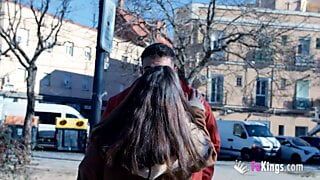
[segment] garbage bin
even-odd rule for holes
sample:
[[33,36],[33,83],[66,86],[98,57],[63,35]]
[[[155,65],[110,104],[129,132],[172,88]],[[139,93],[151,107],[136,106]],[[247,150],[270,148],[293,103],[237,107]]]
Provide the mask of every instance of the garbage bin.
[[88,119],[67,118],[56,118],[56,134],[57,150],[66,151],[73,151],[84,152],[86,148],[87,138],[89,125],[88,127]]
[[[8,127],[10,130],[10,137],[14,139],[21,140],[22,142],[23,136],[23,131],[24,121],[24,117],[22,116],[6,116],[5,118],[4,125]],[[36,147],[37,137],[38,128],[39,118],[35,116],[32,120],[32,132],[31,137],[32,149],[34,149]]]

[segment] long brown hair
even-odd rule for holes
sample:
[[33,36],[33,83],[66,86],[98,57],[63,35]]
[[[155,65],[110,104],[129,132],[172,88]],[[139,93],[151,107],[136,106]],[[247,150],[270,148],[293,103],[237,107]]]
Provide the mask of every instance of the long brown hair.
[[103,123],[99,125],[93,130],[92,135],[93,140],[101,147],[105,148],[104,155],[107,165],[112,166],[120,166],[134,172],[145,167],[149,168],[156,164],[163,164],[172,165],[174,160],[178,160],[180,169],[184,175],[189,175],[188,169],[192,163],[194,167],[197,167],[196,162],[205,162],[196,150],[190,136],[191,136],[190,129],[188,125],[193,119],[190,113],[190,108],[181,88],[176,74],[170,67],[164,66],[158,66],[149,69],[137,80],[126,99],[112,112],[108,118],[102,121]]

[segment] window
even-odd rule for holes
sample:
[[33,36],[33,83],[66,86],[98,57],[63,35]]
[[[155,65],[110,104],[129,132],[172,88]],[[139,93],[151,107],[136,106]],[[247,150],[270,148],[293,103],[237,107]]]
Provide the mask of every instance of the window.
[[23,78],[26,83],[27,79],[28,74],[27,70],[26,70],[23,68],[18,68],[19,71],[23,71],[22,72],[20,72],[24,74]]
[[63,82],[63,86],[67,89],[71,89],[72,84],[71,81],[71,75],[65,75],[64,78]]
[[309,99],[309,98],[310,80],[299,80],[296,82],[295,99],[294,105],[296,109],[307,109],[311,107],[311,103]]
[[276,137],[276,138],[280,143],[281,144],[282,144],[287,140],[284,138]]
[[241,137],[241,134],[244,133],[245,133],[243,127],[239,124],[234,124],[233,129],[233,133],[236,137],[237,136]]
[[286,2],[285,5],[286,3],[286,10],[290,10],[290,2]]
[[210,49],[212,50],[216,50],[216,52],[214,52],[211,56],[212,59],[217,60],[223,60],[225,55],[224,56],[224,51],[222,50],[221,49],[223,45],[223,41],[222,39],[224,35],[225,34],[221,31],[214,31],[210,36]]
[[268,79],[266,78],[259,78],[257,79],[256,90],[256,104],[257,106],[266,107],[268,106]]
[[60,146],[65,147],[70,147],[68,148],[72,149],[80,147],[78,143],[79,142],[78,137],[79,137],[79,133],[77,131],[71,130],[65,130],[63,131],[61,132],[63,133],[58,133],[58,138],[63,140]]
[[283,136],[284,134],[284,125],[279,125],[278,128],[278,134],[279,136]]
[[195,60],[198,64],[199,63],[202,56],[201,52],[197,52],[195,56]]
[[3,77],[1,78],[0,79],[0,89],[2,89],[4,84],[5,84],[5,78]]
[[66,114],[66,118],[78,118],[76,115],[70,114]]
[[69,56],[73,56],[74,50],[74,43],[72,42],[66,42],[65,45],[66,54],[71,55]]
[[91,52],[92,54],[91,49],[90,47],[86,47],[84,53],[86,61],[87,60],[91,60]]
[[244,125],[246,130],[247,130],[248,136],[252,137],[256,136],[254,137],[271,137],[273,136],[268,127],[264,125]]
[[242,76],[238,76],[237,78],[236,76],[236,86],[241,87],[242,87]]
[[51,74],[46,74],[43,79],[42,81],[44,86],[50,86],[51,84]]
[[125,62],[128,62],[128,57],[126,56],[122,56],[122,60]]
[[317,38],[316,41],[316,49],[320,49],[320,38]]
[[57,117],[61,117],[61,114],[59,113],[43,112],[35,112],[35,116],[38,116],[39,118],[40,124],[54,124],[56,123],[56,119]]
[[273,55],[273,51],[269,48],[267,49],[257,49],[256,48],[254,57],[255,62],[265,63],[266,62],[271,62],[272,60]]
[[308,129],[308,127],[302,126],[296,126],[295,129],[295,135],[296,137],[303,136],[307,135]]
[[286,46],[288,43],[288,36],[287,35],[283,35],[282,37],[281,35],[281,44],[282,46]]
[[300,37],[299,39],[298,50],[297,55],[295,59],[295,65],[300,66],[306,66],[313,62],[313,60],[311,56],[310,55],[310,48],[311,38],[309,37]]
[[298,146],[310,146],[310,144],[304,140],[300,138],[293,138],[292,140],[292,144]]
[[[51,46],[54,42],[54,38],[52,37],[50,38],[46,41],[46,47],[47,47]],[[49,53],[51,53],[53,48],[48,48],[47,51]]]
[[280,89],[284,90],[286,88],[287,84],[287,79],[283,78],[281,78],[280,83]]
[[89,91],[89,80],[88,79],[84,79],[82,82],[82,90],[85,91]]
[[223,76],[219,75],[215,76],[211,79],[211,97],[210,99],[212,103],[221,104],[223,103],[223,86],[224,80]]
[[199,30],[198,32],[198,30],[194,30],[189,33],[191,33],[190,44],[194,44],[197,43],[198,37]]
[[311,38],[309,37],[301,37],[299,38],[298,53],[300,55],[309,55],[310,53],[310,46]]
[[222,47],[223,41],[221,40],[223,36],[223,32],[221,31],[217,31],[213,32],[210,36],[210,48],[213,50],[218,49]]
[[18,29],[16,35],[16,40],[17,44],[25,46],[28,46],[29,38],[29,30],[23,29]]
[[272,39],[266,34],[262,33],[257,41],[259,48],[256,49],[254,55],[254,60],[257,62],[263,62],[261,63],[269,62],[273,60],[273,50],[271,49],[271,45]]

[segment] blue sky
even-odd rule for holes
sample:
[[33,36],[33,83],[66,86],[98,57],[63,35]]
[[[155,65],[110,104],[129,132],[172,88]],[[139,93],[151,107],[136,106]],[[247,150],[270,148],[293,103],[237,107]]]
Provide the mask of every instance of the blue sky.
[[88,26],[92,26],[93,24],[94,15],[95,13],[97,18],[98,14],[98,0],[73,0],[71,4],[71,11],[69,15],[68,14],[68,19],[70,19],[78,23]]
[[[74,21],[75,22],[88,26],[93,26],[94,23],[97,23],[93,21],[95,14],[96,20],[98,16],[98,4],[99,0],[72,0],[71,7],[71,11],[69,15],[68,14],[68,19],[70,19]],[[226,3],[226,2],[230,4],[235,3],[239,3],[245,1],[256,1],[254,0],[218,0],[218,3]],[[209,1],[207,0],[193,0],[193,2],[200,2],[204,3]],[[192,0],[178,0],[181,2],[189,2]],[[125,0],[128,2],[131,0]]]
[[[94,13],[97,17],[98,15],[98,1],[100,0],[70,0],[71,2],[69,9],[70,13],[68,14],[66,18],[69,19],[73,20],[75,22],[82,24],[82,25],[91,26],[93,25]],[[49,8],[49,12],[53,14],[55,13],[58,7],[61,7],[61,0],[51,0],[50,3]],[[41,4],[40,5],[41,1],[40,0],[36,0],[34,1],[35,3],[34,4],[36,8],[40,8]],[[28,7],[30,4],[30,0],[21,0],[22,3],[27,5]]]

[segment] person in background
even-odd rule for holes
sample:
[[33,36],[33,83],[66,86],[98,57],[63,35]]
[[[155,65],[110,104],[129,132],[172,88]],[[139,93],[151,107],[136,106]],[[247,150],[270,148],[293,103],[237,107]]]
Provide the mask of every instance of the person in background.
[[189,101],[185,96],[183,92],[178,78],[175,72],[169,66],[158,66],[148,68],[142,76],[136,81],[124,100],[111,112],[111,114],[94,128],[91,135],[88,150],[84,158],[79,167],[78,180],[95,180],[99,179],[124,180],[154,179],[165,180],[176,179],[181,180],[190,179],[193,172],[200,171],[202,168],[213,165],[216,158],[216,153],[208,133],[206,129],[204,107],[201,102],[199,92],[193,91]]
[[[177,71],[175,64],[176,57],[174,51],[169,46],[160,43],[156,43],[146,47],[141,56],[142,64],[143,71],[144,71],[151,67],[160,66],[168,66],[175,71]],[[206,129],[208,130],[212,143],[214,144],[215,150],[218,154],[220,150],[220,137],[217,126],[216,121],[211,110],[211,107],[207,101],[202,100],[205,110],[205,115]],[[107,103],[106,108],[102,116],[102,119],[106,119],[110,114],[126,97],[130,91],[132,89],[133,85],[116,95],[111,97]],[[203,169],[203,170],[193,174],[192,176],[192,180],[211,180],[213,176],[214,172],[214,166],[210,166]],[[192,93],[193,89],[184,81],[180,78],[180,83],[183,90],[186,95],[190,97]]]

